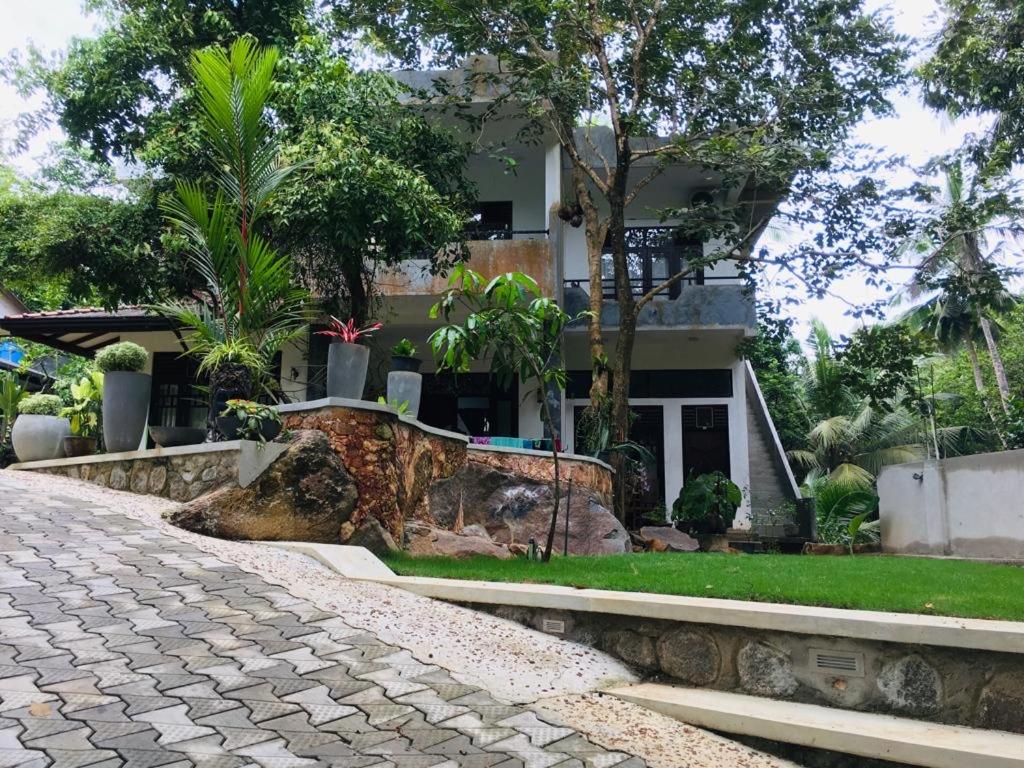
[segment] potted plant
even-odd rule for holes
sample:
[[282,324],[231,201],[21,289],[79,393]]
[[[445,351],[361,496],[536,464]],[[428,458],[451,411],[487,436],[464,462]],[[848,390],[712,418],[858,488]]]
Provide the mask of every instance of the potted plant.
[[416,351],[415,347],[409,339],[404,338],[391,348],[391,371],[401,371],[418,372],[422,364],[422,360],[415,357]]
[[17,407],[19,416],[15,420],[11,435],[13,447],[17,458],[22,462],[39,461],[63,457],[63,439],[71,433],[69,420],[60,416],[63,405],[61,398],[51,394],[35,394],[21,400]]
[[96,354],[96,367],[105,375],[102,400],[102,417],[104,444],[107,451],[113,453],[138,450],[144,434],[150,407],[151,377],[142,371],[148,360],[148,352],[140,345],[130,342],[121,342],[105,347]]
[[242,439],[266,442],[274,439],[281,432],[282,424],[280,414],[272,407],[249,400],[241,399],[227,400],[226,406],[217,418],[217,427],[227,440]]
[[694,536],[726,533],[733,523],[736,511],[742,502],[742,490],[719,470],[692,477],[686,482],[672,508],[672,518],[680,530]]
[[354,319],[349,319],[346,324],[332,316],[328,329],[316,333],[334,339],[328,350],[327,379],[327,397],[361,400],[364,390],[369,360],[369,349],[357,342],[362,338],[383,327],[383,323],[375,323],[361,329],[356,327]]
[[70,393],[74,404],[63,409],[62,415],[70,419],[71,436],[65,437],[63,442],[64,454],[69,457],[90,455],[96,452],[102,404],[104,375],[98,371],[92,371],[70,385]]
[[405,404],[402,414],[415,418],[418,414],[422,388],[422,376],[417,372],[423,361],[414,357],[416,350],[410,340],[404,338],[392,348],[392,370],[388,373],[387,384],[387,402]]

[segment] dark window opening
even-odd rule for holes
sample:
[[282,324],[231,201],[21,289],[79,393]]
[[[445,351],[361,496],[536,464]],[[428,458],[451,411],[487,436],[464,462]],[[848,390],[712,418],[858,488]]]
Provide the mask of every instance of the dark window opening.
[[[727,369],[692,369],[688,370],[635,370],[630,373],[630,398],[728,398],[733,396],[733,381],[732,372]],[[588,399],[591,383],[591,371],[570,371],[566,391],[568,399]]]
[[196,361],[188,357],[183,357],[178,353],[157,352],[153,358],[151,406],[149,424],[156,426],[182,426],[205,427],[208,413],[208,398],[204,381],[199,380]]
[[466,237],[470,240],[505,240],[512,239],[513,233],[513,201],[486,201],[477,203],[472,218],[466,228]]
[[728,408],[725,404],[711,406],[682,406],[682,431],[684,484],[689,478],[718,470],[727,476],[731,476],[728,424]]
[[518,437],[518,387],[515,383],[508,389],[502,389],[488,373],[454,374],[424,374],[422,398],[418,418],[421,422],[438,428],[474,436]]

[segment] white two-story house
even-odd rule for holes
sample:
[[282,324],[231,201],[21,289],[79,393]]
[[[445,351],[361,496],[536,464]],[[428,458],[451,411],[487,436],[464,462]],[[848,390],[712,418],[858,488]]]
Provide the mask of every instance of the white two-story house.
[[[746,527],[752,510],[765,510],[800,497],[750,366],[736,353],[738,344],[756,333],[755,301],[730,261],[694,274],[647,305],[640,317],[634,352],[630,402],[636,414],[632,436],[657,458],[649,478],[633,501],[635,516],[671,507],[688,476],[721,469],[744,490],[745,501],[735,525]],[[584,232],[556,215],[561,202],[570,199],[570,161],[552,135],[528,144],[515,142],[515,124],[498,121],[489,124],[466,171],[478,190],[476,217],[469,230],[470,267],[489,276],[508,271],[527,272],[572,314],[587,308],[592,291],[603,291],[609,354],[613,350],[617,308],[610,282],[597,287],[589,283]],[[424,423],[477,436],[542,438],[541,393],[518,386],[502,392],[489,377],[485,360],[468,376],[435,375],[427,340],[439,321],[428,319],[428,310],[447,285],[444,276],[430,276],[425,262],[410,262],[378,279],[378,288],[385,298],[379,319],[386,325],[371,341],[375,352],[366,397],[373,399],[383,390],[389,348],[403,337],[412,340],[424,360],[424,391],[419,417]],[[194,364],[182,356],[182,341],[166,321],[132,307],[113,312],[90,309],[8,316],[0,321],[4,331],[88,355],[116,340],[135,340],[150,350],[154,382],[151,424],[202,424],[206,407],[194,393]],[[681,241],[660,211],[685,206],[715,181],[695,168],[672,166],[642,190],[627,211],[628,241],[638,295],[678,270],[687,259],[715,244]],[[562,445],[568,453],[574,451],[577,424],[588,397],[591,374],[586,328],[581,324],[566,331],[563,356],[571,377],[566,391],[558,396]],[[283,391],[292,400],[323,398],[327,339],[311,334],[308,342],[286,349],[279,362]],[[422,89],[439,77],[455,80],[473,75],[471,70],[397,73],[399,79]],[[611,137],[597,129],[590,138],[599,145]],[[514,158],[514,173],[495,154]],[[472,67],[488,66],[486,59],[477,59]],[[478,101],[489,99],[484,88]]]

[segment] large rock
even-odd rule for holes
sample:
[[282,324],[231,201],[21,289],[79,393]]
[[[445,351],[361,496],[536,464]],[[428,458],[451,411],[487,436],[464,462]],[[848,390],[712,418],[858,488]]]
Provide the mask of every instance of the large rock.
[[458,559],[476,556],[486,556],[507,559],[514,557],[507,547],[494,544],[483,530],[459,534],[414,521],[406,522],[405,531],[407,540],[406,551],[416,557],[437,556],[444,556]]
[[712,637],[705,633],[681,627],[661,636],[656,645],[658,662],[662,671],[666,674],[689,684],[700,687],[711,685],[718,677],[721,665],[721,656],[718,648]]
[[247,489],[229,485],[200,497],[169,514],[168,519],[172,524],[195,532],[227,539],[298,541],[339,543],[341,527],[351,518],[357,499],[356,486],[337,454],[332,450],[326,434],[318,431],[297,431],[287,449]]
[[747,692],[766,697],[783,698],[790,696],[798,690],[798,684],[789,655],[778,649],[767,644],[755,641],[746,643],[737,656],[737,669],[742,687]]
[[886,664],[878,675],[877,685],[886,703],[894,710],[913,715],[925,715],[934,713],[939,709],[942,699],[942,682],[938,671],[917,655],[910,655]]
[[367,518],[349,537],[348,532],[350,526],[342,525],[342,539],[346,545],[363,547],[379,557],[384,557],[400,550],[395,540],[376,518]]
[[[442,528],[458,529],[464,526],[481,525],[495,542],[511,546],[525,544],[532,538],[541,546],[546,540],[550,524],[553,504],[552,487],[515,474],[503,472],[471,462],[450,477],[434,483],[429,490],[429,514]],[[591,555],[624,553],[630,551],[630,541],[625,529],[592,491],[575,486],[569,505],[569,553]],[[564,537],[568,488],[564,483],[558,518],[555,551],[562,552]]]
[[[681,531],[668,526],[644,526],[639,531],[639,539],[650,549],[661,551],[691,552],[698,550],[700,545],[698,540]],[[652,542],[662,542],[665,546],[661,548],[655,546]]]
[[1011,671],[1005,670],[991,681],[981,694],[978,711],[978,726],[988,729],[1000,730],[1024,734],[1024,671],[1015,670]]

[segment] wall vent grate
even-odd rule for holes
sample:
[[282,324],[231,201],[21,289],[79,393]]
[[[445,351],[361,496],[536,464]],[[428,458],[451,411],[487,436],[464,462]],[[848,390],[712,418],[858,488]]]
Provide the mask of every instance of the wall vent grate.
[[810,649],[812,671],[822,674],[826,674],[855,677],[864,677],[864,657],[862,653],[834,650]]
[[565,634],[565,622],[561,620],[549,619],[546,618],[542,620],[542,632],[553,634]]

